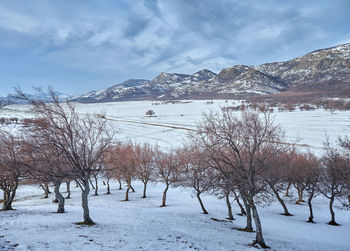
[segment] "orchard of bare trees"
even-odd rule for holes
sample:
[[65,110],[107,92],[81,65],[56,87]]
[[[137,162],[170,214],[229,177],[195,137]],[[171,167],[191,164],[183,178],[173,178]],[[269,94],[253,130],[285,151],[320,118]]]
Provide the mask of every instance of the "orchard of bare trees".
[[288,207],[287,201],[294,199],[296,204],[304,203],[308,205],[309,217],[304,220],[313,224],[315,220],[312,201],[317,196],[323,196],[329,200],[330,225],[338,225],[334,209],[334,201],[340,201],[344,209],[350,206],[350,139],[341,137],[338,145],[331,145],[326,139],[323,156],[319,157],[310,152],[301,152],[285,142],[284,131],[275,124],[269,113],[246,110],[238,113],[228,109],[218,113],[210,113],[205,115],[196,132],[192,133],[184,146],[170,151],[163,151],[157,146],[132,142],[123,143],[118,141],[118,130],[111,126],[105,116],[89,115],[82,116],[77,113],[73,103],[60,103],[52,91],[48,100],[34,100],[17,91],[29,103],[36,118],[29,126],[21,127],[15,132],[1,130],[0,141],[0,188],[3,192],[3,210],[11,210],[18,186],[22,184],[32,184],[42,187],[47,197],[51,186],[58,204],[57,213],[65,213],[65,200],[70,198],[70,194],[65,198],[62,194],[62,187],[64,183],[68,192],[72,184],[80,187],[83,215],[83,221],[78,224],[91,225],[95,224],[90,215],[89,201],[90,189],[94,189],[94,195],[98,196],[99,180],[107,186],[106,194],[111,194],[110,181],[115,179],[119,184],[119,189],[125,188],[125,202],[130,201],[129,193],[134,191],[133,184],[137,181],[143,184],[142,198],[147,199],[147,187],[149,183],[160,182],[165,190],[159,196],[159,206],[166,207],[168,192],[172,187],[181,186],[192,191],[198,202],[198,210],[205,214],[210,214],[201,195],[208,193],[223,199],[227,206],[228,219],[234,220],[231,202],[232,197],[245,218],[247,223],[239,230],[255,233],[254,244],[267,248],[263,232],[263,227],[258,205],[267,205],[275,200],[281,205],[281,215],[293,216]]

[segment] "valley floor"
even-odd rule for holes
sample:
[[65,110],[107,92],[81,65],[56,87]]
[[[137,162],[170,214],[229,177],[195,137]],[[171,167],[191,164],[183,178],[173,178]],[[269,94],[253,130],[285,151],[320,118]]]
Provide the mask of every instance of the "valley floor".
[[[182,103],[170,104],[163,104],[150,101],[141,101],[119,102],[88,104],[77,104],[77,111],[82,115],[87,113],[92,114],[96,113],[104,115],[119,131],[115,140],[125,141],[130,140],[137,142],[146,142],[159,145],[162,150],[167,151],[180,146],[185,142],[189,134],[195,130],[197,125],[202,119],[202,115],[211,111],[218,111],[223,107],[234,106],[240,104],[240,101],[235,101],[215,100],[211,101],[201,100],[195,100]],[[302,111],[298,110],[291,112],[286,111],[278,112],[276,108],[272,115],[275,123],[280,125],[285,131],[286,137],[285,141],[291,143],[296,143],[304,150],[313,152],[319,155],[323,153],[322,148],[327,136],[332,143],[337,142],[338,137],[348,135],[350,131],[350,111],[336,111],[332,114],[331,112],[320,109],[309,111]],[[24,118],[33,117],[27,105],[14,105],[3,111],[0,115],[9,118],[13,117]],[[145,115],[146,111],[151,110],[155,111],[155,116],[151,117]]]
[[[208,216],[201,213],[197,199],[190,192],[182,188],[171,188],[168,193],[168,206],[160,209],[161,196],[163,187],[162,183],[150,184],[148,191],[149,197],[141,200],[142,184],[134,182],[136,193],[131,193],[130,202],[122,202],[125,190],[117,190],[117,183],[112,184],[112,195],[107,195],[100,189],[100,196],[90,196],[90,210],[91,216],[97,225],[90,227],[84,227],[73,224],[82,220],[82,213],[79,189],[73,188],[72,199],[66,201],[66,214],[55,214],[57,205],[52,203],[53,195],[48,199],[43,199],[43,191],[37,187],[29,186],[20,186],[14,205],[16,211],[0,212],[0,250],[175,250],[257,250],[249,245],[254,238],[256,234],[243,232],[233,229],[245,226],[245,217],[235,215],[236,220],[220,222],[210,218],[224,220],[227,215],[225,202],[209,195],[203,196],[203,200],[209,212]],[[329,220],[328,201],[319,195],[314,202],[315,218],[316,224],[305,223],[308,216],[308,205],[295,205],[292,200],[288,202],[288,207],[295,216],[289,217],[283,216],[280,205],[275,202],[268,206],[259,207],[266,241],[272,250],[349,250],[350,216],[350,211],[336,210],[337,221],[342,225],[337,227],[326,224]],[[238,214],[239,210],[234,201],[233,208],[234,212]],[[101,184],[101,189],[106,188]]]

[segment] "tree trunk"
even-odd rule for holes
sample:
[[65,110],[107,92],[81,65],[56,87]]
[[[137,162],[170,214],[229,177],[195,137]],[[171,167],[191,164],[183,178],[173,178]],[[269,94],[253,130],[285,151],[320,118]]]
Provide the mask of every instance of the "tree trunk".
[[229,197],[229,193],[230,193],[229,191],[225,191],[225,199],[228,211],[228,218],[226,219],[233,220],[234,220],[233,214],[232,213],[232,209]]
[[299,203],[304,202],[303,197],[303,190],[298,188],[297,191],[298,189],[298,201],[297,199],[296,204],[301,204]]
[[10,202],[11,195],[11,191],[7,191],[5,192],[4,190],[4,195],[3,206],[2,210],[4,211],[13,210],[12,206]]
[[133,193],[135,193],[135,191],[130,182],[130,187]]
[[288,216],[292,216],[292,214],[290,214],[286,205],[283,200],[280,196],[278,191],[276,190],[272,184],[269,184],[269,185],[276,197],[279,202],[282,206],[284,211],[283,215]]
[[334,197],[334,196],[333,193],[330,199],[329,208],[331,215],[331,221],[327,224],[334,225],[338,225],[338,223],[336,223],[335,218],[335,214],[333,209]]
[[71,197],[70,185],[70,181],[67,181],[66,184],[67,190],[67,194],[66,199],[70,199]]
[[4,191],[4,195],[3,208],[2,210],[4,211],[13,210],[12,205],[14,199],[16,194],[16,191],[18,187],[18,181],[15,181],[15,183],[12,189],[10,190]]
[[348,196],[348,203],[350,207],[350,193]]
[[40,187],[44,190],[45,196],[44,197],[45,199],[49,197],[49,194],[47,189],[46,188],[45,184],[40,184]]
[[107,194],[110,194],[110,190],[109,179],[107,181]]
[[289,197],[290,195],[289,194],[290,186],[291,188],[291,183],[289,182],[286,189],[285,197]]
[[10,204],[9,205],[10,191],[4,191],[3,207],[2,210],[5,211],[12,210],[12,208]]
[[119,190],[122,190],[122,184],[120,179],[118,179],[119,185]]
[[57,180],[55,183],[55,188],[54,190],[56,198],[58,201],[58,206],[57,213],[63,213],[65,212],[64,205],[65,200],[63,196],[62,195],[59,190],[62,182],[62,180]]
[[168,182],[167,184],[166,182],[166,187],[164,191],[163,192],[162,203],[160,207],[166,207],[166,196],[169,186]]
[[49,187],[49,184],[47,183],[45,183],[45,189],[46,189],[48,194],[51,194]]
[[308,199],[308,203],[310,214],[308,221],[308,222],[313,223],[314,223],[313,218],[314,218],[313,213],[312,204],[312,200],[314,192],[313,192],[309,195]]
[[98,180],[96,176],[94,176],[95,184],[95,194],[93,195],[98,196]]
[[239,215],[244,216],[242,215],[246,215],[246,212],[244,208],[240,202],[239,197],[235,191],[233,191],[234,196],[237,203],[240,208],[241,212]]
[[90,178],[89,180],[90,184],[93,189],[95,189],[95,187],[92,182]]
[[208,214],[207,210],[205,208],[200,196],[200,192],[197,192],[196,195],[199,202],[202,210],[203,212],[203,214]]
[[251,209],[247,200],[245,196],[244,198],[242,195],[242,199],[245,207],[246,215],[246,224],[245,231],[249,232],[253,232],[252,222]]
[[140,198],[146,198],[146,192],[147,186],[147,182],[142,182],[144,183],[143,196]]
[[91,225],[89,224],[94,224],[94,223],[90,217],[89,212],[88,201],[88,197],[90,190],[89,183],[89,179],[85,179],[84,182],[82,192],[82,205],[84,214],[83,215],[83,219],[84,219],[83,223],[86,224]]
[[265,243],[263,236],[262,227],[258,213],[257,209],[254,203],[253,198],[249,198],[249,205],[252,210],[253,214],[253,216],[256,228],[256,240],[252,243],[260,245],[263,248],[268,248],[268,247]]
[[129,201],[129,196],[128,198],[130,187],[131,189],[131,185],[129,181],[127,184],[126,194],[125,192],[125,197],[124,201]]

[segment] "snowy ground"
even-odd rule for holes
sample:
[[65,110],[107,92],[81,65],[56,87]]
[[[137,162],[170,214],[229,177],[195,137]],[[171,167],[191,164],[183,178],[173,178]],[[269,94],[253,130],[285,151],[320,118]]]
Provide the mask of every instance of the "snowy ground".
[[[236,105],[238,101],[213,100],[213,104],[209,104],[204,100],[196,100],[192,102],[180,104],[164,104],[154,105],[154,102],[148,101],[120,102],[92,104],[77,104],[77,109],[80,114],[91,113],[105,113],[107,118],[115,124],[120,130],[119,139],[124,140],[130,139],[139,142],[148,142],[152,144],[157,144],[164,149],[167,150],[181,145],[187,137],[188,133],[195,129],[197,124],[201,120],[203,112],[216,111],[222,107]],[[314,151],[319,154],[322,152],[323,143],[326,139],[326,135],[330,138],[331,142],[335,142],[339,136],[349,134],[350,130],[350,111],[337,111],[333,114],[322,109],[312,111],[276,112],[272,113],[276,123],[281,125],[286,132],[286,141],[292,143],[296,143],[309,146],[302,149]],[[31,116],[26,106],[13,106],[9,109],[2,112],[1,116],[8,117],[12,117],[16,116],[22,118]],[[155,113],[156,117],[149,117],[145,116],[146,110],[152,109]]]
[[[122,202],[125,190],[120,191],[115,189],[117,185],[113,184],[112,195],[107,195],[101,190],[98,196],[90,196],[90,208],[91,216],[98,225],[91,227],[83,227],[72,224],[82,220],[82,213],[79,190],[75,187],[71,199],[66,201],[66,214],[55,214],[56,205],[52,203],[53,195],[48,199],[43,199],[43,191],[37,187],[23,186],[19,189],[17,199],[14,205],[17,211],[5,212],[0,212],[0,250],[64,250],[257,250],[247,245],[254,239],[255,234],[238,231],[232,228],[245,227],[245,217],[236,215],[236,221],[228,222],[217,222],[210,218],[225,219],[227,215],[226,206],[223,200],[219,200],[212,196],[202,196],[210,215],[202,215],[196,198],[192,197],[190,192],[181,188],[173,188],[169,190],[168,199],[168,207],[160,208],[162,184],[150,184],[149,191],[149,198],[141,200],[142,184],[135,183],[136,193],[132,193],[129,202]],[[349,250],[350,212],[336,210],[336,217],[341,226],[337,227],[325,224],[330,220],[326,200],[319,196],[315,201],[315,216],[316,224],[305,223],[309,211],[306,205],[295,205],[292,201],[288,203],[290,210],[295,216],[289,217],[280,215],[281,207],[276,203],[263,208],[259,208],[267,244],[274,250]],[[239,212],[238,207],[233,203],[235,213]]]

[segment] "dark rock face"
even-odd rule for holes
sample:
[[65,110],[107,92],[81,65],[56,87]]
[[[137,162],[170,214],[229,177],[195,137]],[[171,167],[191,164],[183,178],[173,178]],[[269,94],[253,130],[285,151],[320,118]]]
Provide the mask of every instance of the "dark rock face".
[[162,73],[151,81],[134,79],[128,80],[104,90],[96,92],[91,92],[76,99],[74,101],[87,102],[97,102],[150,99],[170,99],[203,98],[227,98],[240,96],[272,94],[290,90],[297,91],[324,91],[333,90],[350,92],[350,44],[344,44],[336,47],[318,50],[288,61],[282,62],[268,63],[256,66],[237,65],[224,69],[218,74],[205,69],[193,74],[194,75]]

